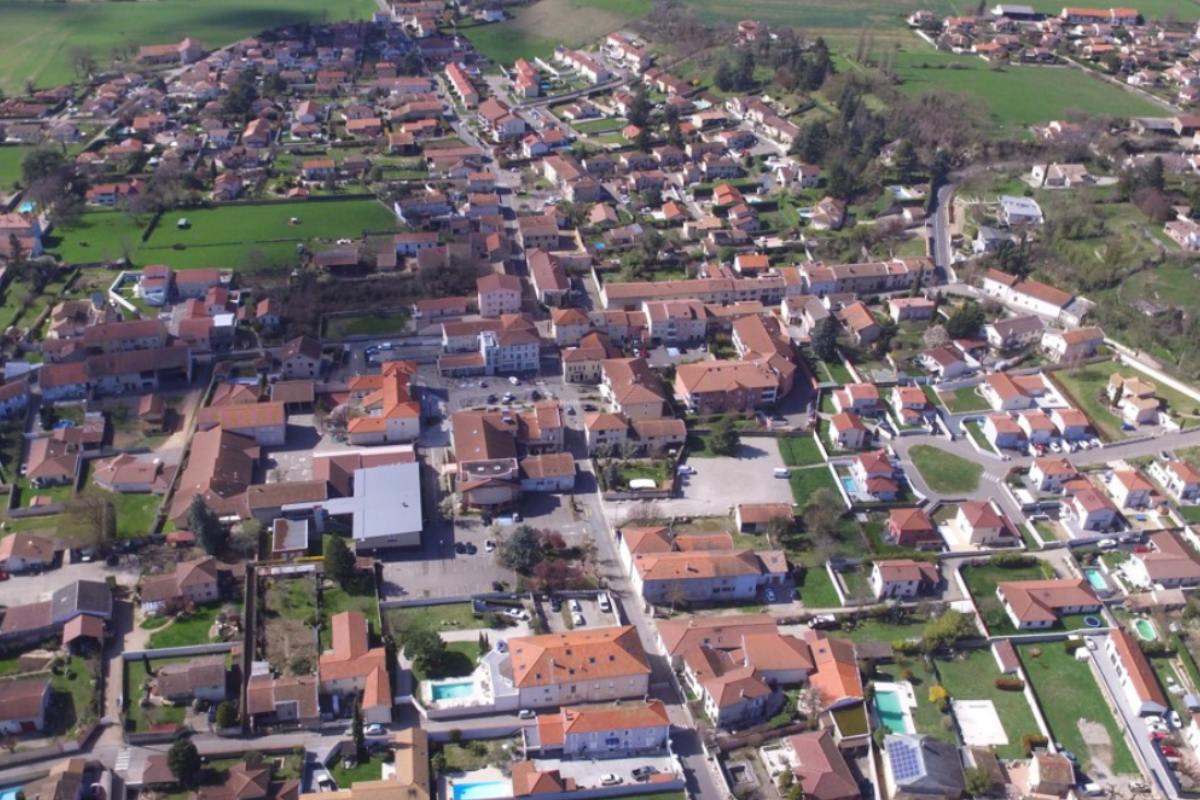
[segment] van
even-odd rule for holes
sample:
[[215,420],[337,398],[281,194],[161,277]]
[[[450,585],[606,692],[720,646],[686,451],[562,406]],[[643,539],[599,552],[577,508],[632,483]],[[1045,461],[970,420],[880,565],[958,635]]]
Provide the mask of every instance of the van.
[[773,472],[774,478],[781,478],[786,479],[790,477],[790,469],[786,467],[781,467],[779,468],[774,468]]

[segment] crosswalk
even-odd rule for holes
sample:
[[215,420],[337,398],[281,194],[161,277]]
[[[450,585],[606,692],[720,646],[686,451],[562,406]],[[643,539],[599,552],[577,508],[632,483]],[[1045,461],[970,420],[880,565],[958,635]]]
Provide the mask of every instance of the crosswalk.
[[114,765],[114,771],[120,774],[124,774],[128,771],[132,754],[131,748],[125,747],[118,752]]

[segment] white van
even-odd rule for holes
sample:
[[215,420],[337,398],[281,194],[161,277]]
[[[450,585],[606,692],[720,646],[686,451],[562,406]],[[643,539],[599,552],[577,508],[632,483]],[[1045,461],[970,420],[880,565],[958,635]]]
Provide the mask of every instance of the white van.
[[773,469],[773,474],[775,478],[782,478],[786,479],[790,477],[790,469],[786,467],[782,467]]

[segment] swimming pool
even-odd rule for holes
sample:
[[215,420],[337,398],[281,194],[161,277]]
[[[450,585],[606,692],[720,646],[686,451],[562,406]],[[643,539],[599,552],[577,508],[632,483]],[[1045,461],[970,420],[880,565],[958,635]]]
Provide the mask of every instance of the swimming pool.
[[0,800],[15,800],[19,796],[23,789],[23,786],[17,786],[15,787],[9,787],[1,791],[0,792]]
[[474,694],[475,688],[474,681],[462,681],[433,684],[431,690],[432,699],[436,701],[468,697]]
[[877,714],[880,723],[887,726],[893,733],[903,734],[915,732],[909,720],[909,715],[899,692],[892,690],[877,690],[874,697]]
[[853,477],[849,476],[841,476],[840,479],[842,485],[847,494],[854,495],[857,491],[857,485]]
[[512,787],[510,782],[506,780],[492,780],[466,783],[454,783],[452,795],[453,800],[490,800],[494,798],[504,798],[512,796]]
[[1084,574],[1090,585],[1099,592],[1105,593],[1109,592],[1110,588],[1107,581],[1098,569],[1085,569]]
[[1138,636],[1145,641],[1152,641],[1158,638],[1156,628],[1154,624],[1151,620],[1144,618],[1136,618],[1133,624]]

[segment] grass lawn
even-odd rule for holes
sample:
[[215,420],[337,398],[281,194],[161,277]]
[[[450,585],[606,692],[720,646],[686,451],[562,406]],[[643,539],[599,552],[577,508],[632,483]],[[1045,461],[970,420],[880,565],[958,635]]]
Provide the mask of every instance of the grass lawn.
[[989,648],[968,651],[950,660],[939,659],[936,664],[942,685],[947,689],[953,699],[966,700],[992,700],[1010,742],[995,749],[1000,758],[1022,759],[1021,737],[1026,734],[1037,734],[1039,731],[1031,709],[1022,692],[997,689],[994,681],[1000,674]]
[[455,629],[472,629],[484,627],[482,620],[475,616],[469,602],[418,607],[387,609],[384,613],[385,627],[394,636],[407,627],[412,625],[429,627],[435,630],[446,628]]
[[950,413],[955,414],[970,413],[988,411],[990,407],[985,399],[977,393],[977,386],[965,386],[948,393],[937,393],[940,403],[945,406]]
[[520,745],[519,740],[499,739],[479,740],[460,744],[450,743],[443,746],[442,751],[444,755],[447,771],[452,772],[460,771],[467,772],[482,769],[488,766],[498,766],[512,760],[512,753],[519,751]]
[[1112,747],[1112,768],[1118,774],[1137,774],[1138,770],[1121,732],[1093,678],[1088,664],[1076,660],[1067,652],[1062,642],[1047,642],[1035,645],[1019,645],[1017,649],[1054,738],[1076,755],[1085,771],[1091,767],[1091,756],[1076,723],[1083,719],[1102,724],[1108,732]]
[[90,723],[96,719],[94,705],[96,694],[96,676],[99,670],[99,661],[89,661],[79,656],[69,656],[60,674],[51,676],[51,684],[54,694],[46,714],[46,733],[53,735],[67,734],[79,725]]
[[867,600],[874,599],[869,579],[869,568],[862,565],[839,573],[848,599]]
[[330,319],[327,324],[326,338],[339,338],[349,336],[379,336],[403,333],[406,329],[409,317],[405,311],[385,314],[344,317]]
[[618,131],[627,124],[626,120],[618,118],[601,118],[597,119],[590,119],[578,122],[572,122],[570,126],[580,133],[590,134],[595,133],[603,133],[613,131]]
[[1054,68],[1014,65],[996,69],[977,57],[934,51],[913,36],[911,48],[896,55],[896,70],[902,81],[901,90],[914,94],[940,90],[969,94],[985,103],[998,128],[1011,129],[1060,118],[1066,109],[1124,117],[1135,116],[1165,116],[1162,108],[1118,87],[1074,68]]
[[[463,677],[472,674],[482,655],[477,641],[446,642],[446,657],[440,667],[427,673],[414,664],[412,671],[414,680],[418,682],[425,680],[438,680],[448,678]],[[403,642],[399,645],[403,648]]]
[[941,494],[954,494],[971,492],[977,488],[983,471],[982,466],[936,447],[925,445],[919,445],[912,448],[909,453],[911,459],[929,488]]
[[[615,487],[609,487],[615,490],[628,487],[631,481],[641,479],[653,480],[656,486],[661,487],[669,480],[669,463],[664,461],[648,461],[642,460],[618,462],[619,476]],[[693,452],[692,455],[700,455]]]
[[372,753],[367,761],[358,764],[351,768],[345,768],[340,757],[336,762],[330,769],[330,772],[339,789],[347,789],[354,783],[359,782],[380,780],[382,771],[383,758],[381,753]]
[[996,595],[996,587],[1001,582],[1042,579],[1055,577],[1053,569],[1048,562],[1040,561],[1036,564],[1026,567],[1002,567],[990,564],[984,564],[961,567],[961,574],[973,598],[979,612],[992,635],[1013,634],[1015,631],[1007,614]]
[[163,0],[151,3],[119,3],[97,2],[67,3],[3,0],[0,5],[4,26],[0,42],[0,87],[10,93],[21,91],[27,78],[43,88],[75,80],[68,58],[75,48],[89,48],[103,68],[113,47],[176,42],[186,34],[198,39],[208,48],[219,47],[265,30],[297,22],[317,23],[366,18],[377,8],[370,0],[206,0],[201,4],[178,0]]
[[150,533],[162,500],[161,496],[148,493],[127,493],[109,492],[92,485],[85,490],[86,494],[106,497],[110,501],[117,516],[116,529],[117,538],[124,539],[143,537]]
[[51,235],[46,238],[46,250],[58,254],[67,264],[100,262],[120,259],[127,253],[133,256],[141,245],[140,238],[145,226],[149,221],[149,216],[135,218],[123,212],[115,211],[88,211],[80,216],[79,220],[70,226],[56,226]]
[[1111,361],[1092,364],[1073,370],[1062,370],[1052,373],[1053,378],[1066,390],[1070,400],[1088,414],[1101,433],[1107,439],[1123,439],[1129,434],[1121,430],[1121,421],[1109,408],[1102,396],[1112,373],[1120,374],[1125,377],[1137,377],[1151,381],[1155,385],[1157,396],[1164,401],[1168,411],[1177,416],[1183,427],[1195,427],[1200,421],[1193,413],[1199,404],[1194,400],[1163,384],[1147,378],[1135,369]]
[[824,565],[815,565],[805,568],[803,582],[798,585],[799,596],[804,605],[809,608],[836,608],[842,606],[832,581]]
[[7,190],[11,189],[14,183],[20,180],[22,162],[26,154],[33,150],[33,146],[19,145],[12,145],[8,146],[0,146],[0,189]]
[[821,489],[827,489],[840,499],[834,479],[830,471],[825,465],[815,467],[792,469],[789,478],[795,504],[802,507],[806,504],[811,496]]
[[532,5],[505,9],[513,17],[501,23],[473,26],[459,26],[458,32],[466,36],[479,51],[493,61],[510,66],[518,57],[533,58],[550,56],[559,44],[569,47],[576,47],[622,27],[628,22],[649,12],[651,4],[648,0],[542,0]]
[[1168,691],[1168,687],[1172,685],[1187,686],[1174,665],[1174,658],[1168,657],[1155,657],[1148,659],[1158,678],[1160,685],[1172,708],[1180,714],[1181,718],[1189,712],[1182,696]]
[[353,593],[335,585],[322,589],[321,604],[322,624],[320,632],[320,645],[322,650],[329,649],[331,645],[331,628],[330,621],[333,616],[344,611],[358,610],[366,617],[371,638],[378,638],[380,634],[378,627],[378,600],[372,582],[368,591]]
[[996,449],[988,440],[982,430],[982,425],[976,421],[972,420],[963,423],[963,426],[971,437],[980,448],[987,452],[996,453]]
[[315,579],[310,575],[300,577],[263,579],[266,587],[262,593],[261,614],[265,626],[266,658],[277,671],[287,674],[307,674],[315,665],[318,654],[314,626],[319,623],[317,611],[317,591]]
[[811,435],[782,437],[777,440],[781,456],[785,464],[790,467],[802,467],[823,464],[824,460],[815,440]]
[[1200,506],[1196,505],[1182,505],[1177,507],[1180,514],[1188,524],[1200,524]]
[[918,638],[922,637],[922,626],[923,620],[907,623],[896,623],[878,620],[860,620],[853,629],[847,630],[843,629],[830,633],[834,636],[848,639],[855,642],[876,641],[890,644],[896,641]]
[[155,631],[149,638],[148,645],[151,649],[203,644],[213,641],[209,634],[219,612],[219,606],[199,607],[187,617],[180,615],[167,627]]
[[[957,744],[957,737],[952,727],[948,727],[949,715],[941,712],[936,705],[930,702],[928,694],[930,687],[936,683],[936,677],[923,658],[911,658],[900,655],[894,664],[881,669],[879,676],[898,681],[908,679],[912,685],[917,703],[916,709],[911,709],[913,721],[918,733],[930,736],[948,743]],[[911,672],[912,678],[904,677]]]

